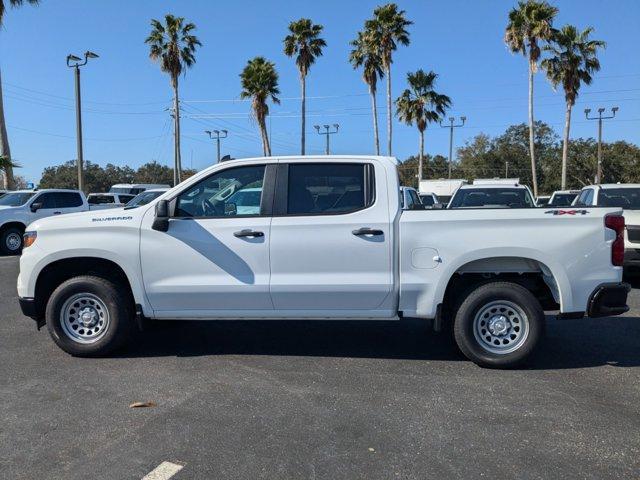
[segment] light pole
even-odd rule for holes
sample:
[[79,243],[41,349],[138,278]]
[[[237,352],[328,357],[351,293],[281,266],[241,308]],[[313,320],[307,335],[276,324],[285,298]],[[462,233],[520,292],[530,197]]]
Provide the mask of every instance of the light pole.
[[451,179],[452,173],[452,161],[453,139],[453,134],[454,128],[463,127],[466,121],[466,116],[460,116],[461,124],[454,124],[455,120],[455,117],[449,117],[449,125],[443,125],[442,121],[440,122],[441,128],[450,128],[450,138],[448,168],[448,178]]
[[208,131],[208,130],[204,132],[207,133],[211,139],[212,139],[216,140],[217,144],[217,162],[219,163],[221,158],[220,147],[220,143],[221,139],[227,138],[228,134],[228,130],[218,130]]
[[508,171],[509,165],[509,161],[505,161],[505,178],[508,178]]
[[87,64],[89,58],[98,58],[98,55],[87,50],[84,55],[84,60],[72,54],[69,54],[66,59],[67,66],[75,69],[75,86],[76,108],[77,150],[78,189],[84,191],[83,159],[82,130],[81,107],[80,71],[80,67],[81,67]]
[[591,111],[591,109],[584,109],[585,115],[587,120],[598,120],[598,136],[597,159],[597,166],[596,179],[595,183],[600,184],[602,180],[602,121],[608,119],[613,119],[619,109],[618,107],[612,107],[611,110],[612,114],[608,116],[602,116],[606,109],[602,107],[598,109],[598,117],[590,117],[589,114]]
[[339,124],[333,124],[333,128],[336,130],[331,131],[329,125],[323,125],[324,131],[320,131],[321,126],[317,125],[313,125],[319,135],[326,135],[326,143],[325,154],[328,155],[330,154],[330,141],[329,139],[330,135],[338,133],[339,128]]

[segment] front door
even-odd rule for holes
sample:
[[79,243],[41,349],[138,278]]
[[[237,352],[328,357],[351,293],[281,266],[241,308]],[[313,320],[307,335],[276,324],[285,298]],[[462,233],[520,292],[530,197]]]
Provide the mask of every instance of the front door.
[[263,165],[248,165],[220,170],[187,188],[177,196],[167,232],[152,230],[153,211],[146,213],[141,232],[141,255],[143,278],[148,299],[157,317],[169,318],[230,317],[235,316],[261,316],[260,312],[273,311],[269,290],[269,272],[270,212],[266,212],[266,203],[263,188],[267,168]]
[[[278,172],[274,216],[271,227],[271,292],[275,309],[284,316],[332,317],[388,316],[393,278],[392,274],[391,223],[389,213],[386,186],[383,179],[376,183],[374,163],[336,162],[280,164]],[[379,177],[385,175],[381,168]]]

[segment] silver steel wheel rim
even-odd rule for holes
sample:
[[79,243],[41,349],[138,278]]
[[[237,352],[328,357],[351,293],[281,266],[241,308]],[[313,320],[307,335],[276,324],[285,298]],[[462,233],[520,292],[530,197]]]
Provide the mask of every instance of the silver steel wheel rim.
[[20,235],[16,233],[11,233],[5,238],[5,243],[8,249],[12,251],[16,251],[20,248],[22,241],[22,239]]
[[529,320],[523,309],[514,303],[506,300],[497,300],[483,305],[474,316],[473,329],[475,339],[482,348],[490,353],[502,355],[511,353],[519,349],[527,339],[529,332]]
[[108,310],[105,304],[100,298],[93,294],[89,293],[79,293],[72,296],[65,301],[61,309],[60,320],[63,331],[68,338],[78,343],[85,344],[89,344],[94,343],[104,336],[109,326],[110,318]]

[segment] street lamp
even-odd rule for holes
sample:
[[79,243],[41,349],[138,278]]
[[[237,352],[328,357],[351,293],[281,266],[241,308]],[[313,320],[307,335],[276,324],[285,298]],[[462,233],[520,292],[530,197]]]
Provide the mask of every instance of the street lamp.
[[81,67],[87,64],[89,58],[98,58],[98,55],[90,51],[86,51],[84,55],[84,61],[79,57],[72,54],[68,55],[66,59],[67,66],[75,69],[75,86],[76,108],[77,147],[77,159],[78,181],[78,190],[84,190],[83,161],[82,130],[81,107],[80,73],[80,67]]
[[330,135],[338,133],[339,128],[339,124],[333,124],[334,131],[330,131],[330,126],[325,124],[323,127],[326,131],[320,131],[321,126],[317,125],[313,125],[319,135],[326,135],[326,143],[325,154],[328,155],[330,154],[330,140],[329,142]]
[[595,183],[600,184],[602,180],[602,121],[608,119],[613,119],[620,108],[616,106],[611,108],[612,115],[606,116],[602,116],[606,109],[601,107],[597,110],[598,116],[589,117],[590,111],[592,110],[588,108],[584,110],[585,114],[587,120],[598,120],[598,136],[597,159],[597,166],[596,179]]
[[226,138],[228,134],[228,130],[216,130],[210,131],[208,130],[204,132],[207,133],[211,139],[213,139],[217,141],[217,162],[219,163],[221,159],[220,148],[220,143],[221,139]]
[[451,179],[452,173],[452,160],[453,138],[453,132],[454,128],[463,127],[466,121],[466,116],[460,116],[461,123],[453,125],[455,121],[455,117],[449,117],[449,125],[443,125],[441,120],[440,124],[442,128],[449,128],[450,132],[449,159],[448,178]]

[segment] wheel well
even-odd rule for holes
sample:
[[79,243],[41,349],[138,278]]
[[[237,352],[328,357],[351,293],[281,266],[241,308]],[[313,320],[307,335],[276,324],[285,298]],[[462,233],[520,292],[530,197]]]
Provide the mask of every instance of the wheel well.
[[94,275],[111,281],[120,285],[124,286],[129,294],[129,300],[133,306],[134,300],[131,285],[125,273],[119,265],[112,261],[100,258],[90,257],[76,257],[56,261],[49,264],[40,272],[36,282],[35,293],[36,311],[39,318],[44,318],[46,306],[49,299],[54,290],[62,283],[71,278],[82,275]]
[[557,290],[557,285],[549,269],[544,265],[534,260],[523,258],[503,258],[492,258],[471,262],[458,269],[450,279],[445,290],[441,310],[444,319],[450,319],[455,307],[456,300],[464,293],[482,284],[497,281],[504,281],[519,284],[531,292],[539,300],[543,310],[556,310],[560,308],[558,301],[558,293],[552,290]]
[[23,223],[14,221],[15,222],[8,222],[4,224],[0,227],[0,232],[4,232],[7,229],[12,227],[16,227],[20,229],[23,233],[25,231],[26,227]]

